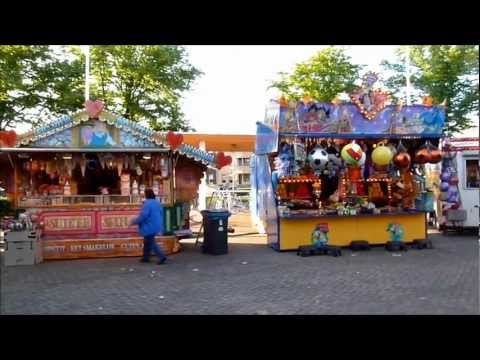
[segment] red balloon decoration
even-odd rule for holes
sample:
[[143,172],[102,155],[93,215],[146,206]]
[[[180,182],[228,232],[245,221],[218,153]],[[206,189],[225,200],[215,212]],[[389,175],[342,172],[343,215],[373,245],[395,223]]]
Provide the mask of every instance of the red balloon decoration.
[[440,162],[442,159],[442,152],[431,144],[428,140],[425,145],[420,148],[416,153],[415,156],[415,162],[419,164],[423,164],[428,163],[434,164]]
[[430,154],[427,148],[420,148],[415,154],[415,159],[414,157],[415,163],[421,164],[425,164],[429,162],[430,160]]
[[15,131],[11,130],[9,131],[0,131],[0,147],[14,147],[16,143],[17,137],[17,135]]
[[393,159],[393,162],[396,167],[400,169],[404,169],[409,168],[409,167],[411,163],[411,159],[410,155],[406,152],[400,152],[395,155]]
[[430,152],[430,163],[433,164],[440,162],[442,159],[442,152],[437,148],[432,148]]

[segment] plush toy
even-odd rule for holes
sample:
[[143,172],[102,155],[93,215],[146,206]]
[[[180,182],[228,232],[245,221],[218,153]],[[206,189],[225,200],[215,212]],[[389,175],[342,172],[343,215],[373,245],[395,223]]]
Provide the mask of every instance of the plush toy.
[[400,177],[394,183],[393,198],[397,204],[401,203],[404,209],[414,209],[415,205],[416,192],[413,181],[413,176],[411,172],[407,170],[402,172]]
[[332,145],[330,145],[326,150],[328,154],[328,159],[327,168],[329,177],[338,176],[340,170],[342,166],[342,161],[340,155],[340,153],[337,148]]
[[322,174],[326,167],[329,160],[329,155],[326,150],[322,147],[317,145],[309,154],[307,160],[314,173],[318,176]]
[[272,173],[272,182],[273,190],[275,191],[277,190],[278,178],[288,176],[293,174],[294,166],[294,156],[292,152],[291,147],[287,144],[283,144],[280,148],[279,155],[275,158],[274,163],[275,169]]

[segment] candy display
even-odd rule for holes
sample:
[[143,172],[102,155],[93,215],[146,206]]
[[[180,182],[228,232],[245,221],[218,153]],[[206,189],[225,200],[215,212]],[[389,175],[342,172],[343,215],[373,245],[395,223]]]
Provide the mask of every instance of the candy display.
[[[232,158],[222,153],[208,152],[185,143],[182,134],[172,132],[162,133],[104,111],[102,101],[86,101],[84,111],[47,122],[29,132],[18,137],[11,132],[0,132],[0,154],[8,163],[6,198],[13,204],[14,211],[24,209],[37,215],[36,227],[50,252],[44,254],[46,259],[137,255],[143,250],[132,242],[139,236],[137,227],[130,225],[132,217],[137,216],[147,188],[153,188],[154,193],[165,209],[166,236],[174,236],[173,231],[179,230],[188,231],[188,210],[198,193],[199,184],[207,165],[220,168],[231,163]],[[17,219],[10,219],[2,225],[14,230],[20,228],[25,221]],[[170,217],[174,209],[187,209],[174,219]],[[71,244],[81,239],[85,245]],[[108,239],[118,239],[113,245]]]

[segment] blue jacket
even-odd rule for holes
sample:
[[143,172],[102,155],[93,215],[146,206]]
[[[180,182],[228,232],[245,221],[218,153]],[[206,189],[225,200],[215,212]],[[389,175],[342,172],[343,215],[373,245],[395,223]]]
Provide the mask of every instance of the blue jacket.
[[146,199],[144,203],[139,216],[133,220],[133,224],[139,224],[139,232],[141,236],[145,236],[154,235],[164,232],[163,215],[163,208],[159,201],[155,199]]

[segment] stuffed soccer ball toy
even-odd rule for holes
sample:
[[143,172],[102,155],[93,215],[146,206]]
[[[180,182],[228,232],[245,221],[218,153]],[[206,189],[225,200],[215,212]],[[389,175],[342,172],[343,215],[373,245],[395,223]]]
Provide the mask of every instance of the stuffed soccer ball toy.
[[329,155],[328,155],[327,151],[320,146],[316,146],[309,154],[307,159],[310,166],[316,175],[320,173],[325,169],[329,159]]

